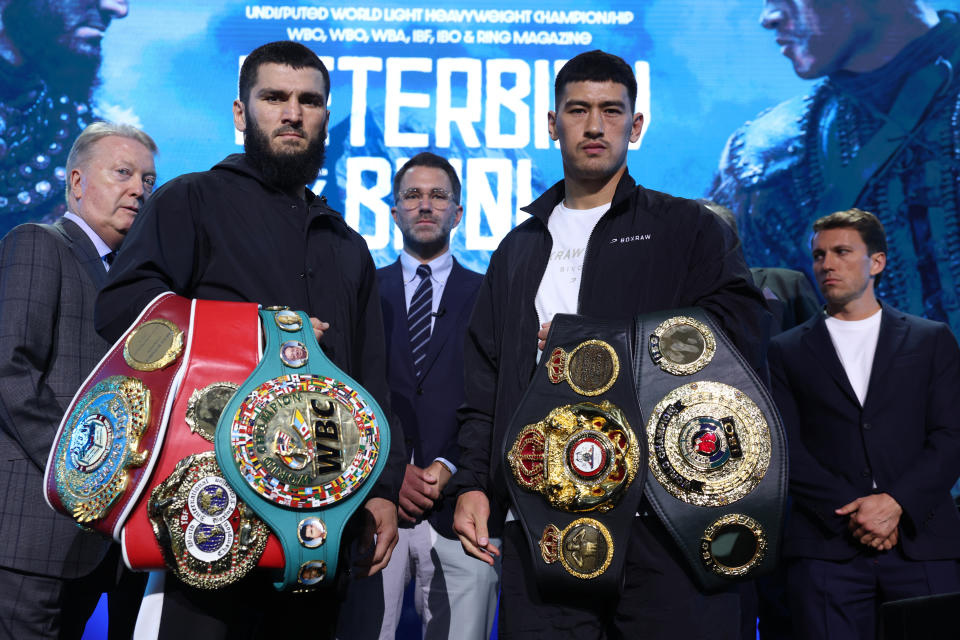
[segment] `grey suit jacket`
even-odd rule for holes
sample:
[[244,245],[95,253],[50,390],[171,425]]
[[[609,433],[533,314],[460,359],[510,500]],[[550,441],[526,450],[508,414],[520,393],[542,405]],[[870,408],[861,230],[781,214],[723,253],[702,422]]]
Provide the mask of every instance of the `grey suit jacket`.
[[104,537],[82,531],[72,520],[51,510],[43,498],[43,472],[62,414],[83,381],[110,347],[94,330],[93,317],[97,289],[105,281],[106,271],[92,242],[75,222],[62,218],[53,225],[24,224],[11,230],[0,242],[0,566],[54,577],[71,578],[86,575],[101,561],[111,543]]

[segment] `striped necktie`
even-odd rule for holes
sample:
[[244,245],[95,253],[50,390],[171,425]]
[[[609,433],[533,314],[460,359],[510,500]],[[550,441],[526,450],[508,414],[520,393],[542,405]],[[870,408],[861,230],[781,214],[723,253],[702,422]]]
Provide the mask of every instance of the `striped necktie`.
[[408,322],[411,352],[416,376],[420,377],[431,333],[431,318],[433,302],[433,295],[431,279],[431,268],[427,265],[419,265],[415,273],[422,279],[412,297],[408,312]]

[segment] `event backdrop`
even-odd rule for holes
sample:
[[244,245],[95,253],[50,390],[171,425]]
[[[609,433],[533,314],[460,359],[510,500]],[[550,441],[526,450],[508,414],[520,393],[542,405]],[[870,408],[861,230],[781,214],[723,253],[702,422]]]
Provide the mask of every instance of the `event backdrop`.
[[[450,158],[464,180],[464,219],[454,237],[454,251],[467,265],[481,272],[500,239],[526,215],[519,209],[562,176],[558,149],[548,138],[546,113],[553,105],[552,83],[559,64],[579,52],[598,47],[621,56],[635,69],[639,85],[638,108],[647,118],[643,138],[628,155],[630,174],[647,187],[689,197],[707,196],[725,140],[735,129],[767,107],[811,90],[811,82],[800,80],[758,20],[762,3],[757,0],[680,0],[602,1],[591,3],[482,0],[470,3],[381,1],[348,3],[341,0],[258,4],[244,1],[131,0],[129,15],[110,24],[103,42],[103,62],[92,105],[99,116],[139,124],[158,141],[160,183],[185,172],[205,170],[229,153],[243,149],[230,117],[241,56],[264,42],[281,39],[299,40],[320,54],[331,70],[331,122],[327,165],[315,187],[365,236],[379,266],[394,260],[400,244],[389,214],[391,173],[409,156],[427,148]],[[0,220],[0,234],[22,219],[7,215]],[[960,2],[939,1],[936,8],[955,9]]]
[[[726,142],[733,132],[768,108],[799,96],[819,96],[820,81],[799,80],[771,33],[760,27],[761,0],[607,0],[545,3],[534,0],[477,0],[467,3],[431,0],[328,0],[267,2],[174,0],[129,0],[129,15],[109,23],[102,45],[102,62],[91,98],[70,98],[42,89],[28,94],[28,77],[0,73],[0,162],[0,234],[25,221],[51,219],[63,188],[63,157],[78,129],[93,117],[133,123],[145,129],[159,143],[159,183],[187,172],[204,170],[243,147],[230,116],[242,56],[265,41],[297,39],[316,51],[331,69],[331,123],[326,166],[314,187],[365,237],[379,266],[394,260],[401,244],[389,217],[391,173],[408,157],[427,149],[450,158],[464,180],[464,218],[453,239],[454,252],[467,266],[482,272],[501,238],[526,216],[520,209],[562,176],[559,152],[547,135],[547,111],[553,107],[553,79],[560,64],[580,52],[597,47],[622,56],[635,70],[639,86],[638,109],[645,114],[645,134],[628,154],[629,172],[644,186],[682,196],[726,199],[744,223],[747,207],[757,204],[748,189],[716,190],[713,180]],[[932,144],[920,144],[920,155],[901,156],[900,176],[920,161],[947,170],[899,195],[902,206],[885,215],[892,242],[888,292],[906,310],[950,321],[955,331],[960,327],[960,239],[957,207],[960,107],[941,96],[939,104],[954,108],[942,137],[949,158],[939,164]],[[765,201],[766,210],[792,212],[786,220],[749,218],[744,240],[750,266],[787,266],[810,271],[804,247],[813,210],[794,195],[830,185],[793,179],[793,185]],[[1,27],[37,56],[52,55],[45,39],[56,37],[57,20],[34,19],[12,35],[10,22]],[[736,178],[760,183],[777,170],[776,158],[758,153],[758,164],[738,166]],[[95,1],[0,0],[0,5],[58,6],[61,14],[86,11]],[[783,131],[810,126],[809,98],[794,116],[782,118]],[[933,0],[935,9],[960,10],[960,0]],[[765,135],[778,138],[767,117]],[[744,144],[758,146],[756,136]]]

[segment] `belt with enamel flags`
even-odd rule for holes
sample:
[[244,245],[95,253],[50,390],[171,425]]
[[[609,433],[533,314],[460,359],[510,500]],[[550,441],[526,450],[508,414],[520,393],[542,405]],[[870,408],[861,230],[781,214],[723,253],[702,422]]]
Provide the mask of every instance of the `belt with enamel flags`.
[[[337,569],[340,539],[347,519],[360,505],[386,463],[390,428],[373,398],[327,359],[317,344],[307,316],[281,307],[258,312],[256,304],[189,300],[166,293],[152,302],[91,374],[70,405],[52,449],[46,475],[47,501],[56,509],[73,517],[82,525],[121,540],[125,562],[134,569],[167,568],[192,587],[215,589],[240,580],[253,566],[278,570],[277,589],[308,589],[330,582]],[[267,344],[260,359],[261,321]]]
[[772,569],[781,537],[786,491],[786,456],[782,426],[769,394],[737,350],[701,308],[689,308],[643,315],[630,322],[614,322],[561,314],[555,316],[539,366],[510,424],[504,446],[505,470],[513,504],[526,535],[540,592],[586,598],[602,597],[620,590],[631,525],[644,494],[676,542],[698,582],[706,589],[722,588],[734,580],[754,577]]

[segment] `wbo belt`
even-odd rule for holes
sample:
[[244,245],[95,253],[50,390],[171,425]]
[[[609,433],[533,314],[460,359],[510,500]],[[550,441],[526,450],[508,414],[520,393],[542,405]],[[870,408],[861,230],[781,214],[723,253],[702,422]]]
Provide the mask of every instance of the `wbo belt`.
[[540,591],[594,597],[618,592],[622,583],[626,550],[632,523],[643,493],[646,453],[643,425],[632,375],[630,325],[560,314],[555,315],[539,366],[510,423],[504,443],[504,467],[513,503],[526,535]]
[[45,497],[51,507],[75,519],[80,525],[119,540],[123,526],[144,489],[157,460],[156,450],[163,441],[170,411],[182,375],[184,335],[190,330],[190,301],[166,292],[154,299],[90,374],[70,403],[56,435],[45,472]]
[[216,460],[225,478],[241,500],[274,531],[282,546],[285,562],[281,579],[274,584],[277,589],[310,589],[336,574],[340,542],[347,520],[363,502],[386,463],[391,438],[386,418],[374,398],[330,361],[318,347],[308,316],[283,308],[270,308],[259,312],[267,342],[261,362],[228,403],[220,417],[214,437]]
[[778,556],[786,501],[787,465],[783,427],[770,394],[743,357],[705,311],[698,307],[641,315],[636,318],[634,364],[640,404],[647,414],[646,431],[650,468],[645,494],[656,513],[674,538],[700,584],[707,589],[719,588],[738,578],[752,578],[772,570]]
[[191,309],[191,327],[184,354],[184,373],[150,483],[122,530],[121,547],[126,565],[135,570],[157,570],[167,568],[184,583],[203,589],[215,589],[231,584],[246,575],[254,567],[281,569],[285,563],[279,541],[227,483],[215,461],[213,439],[216,426],[225,405],[258,364],[260,355],[260,324],[257,304],[193,299]]

